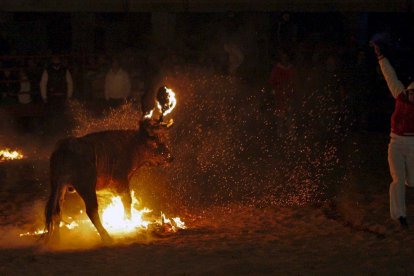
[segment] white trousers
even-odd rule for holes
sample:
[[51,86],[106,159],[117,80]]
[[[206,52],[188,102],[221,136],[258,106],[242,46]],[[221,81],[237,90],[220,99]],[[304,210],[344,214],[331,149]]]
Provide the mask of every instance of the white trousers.
[[414,136],[399,136],[391,133],[391,138],[388,149],[388,159],[390,171],[392,178],[392,182],[390,185],[389,193],[390,199],[390,212],[391,218],[397,220],[400,216],[406,217],[405,189],[406,189],[405,185],[412,187],[414,187]]

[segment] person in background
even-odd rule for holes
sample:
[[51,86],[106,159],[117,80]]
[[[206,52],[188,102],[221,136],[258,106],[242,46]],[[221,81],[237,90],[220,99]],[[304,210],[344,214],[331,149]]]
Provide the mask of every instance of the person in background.
[[391,218],[398,221],[403,228],[408,228],[405,197],[405,185],[410,186],[414,186],[414,82],[411,82],[406,89],[403,83],[399,80],[394,69],[377,44],[372,44],[376,55],[383,75],[390,91],[395,100],[395,108],[391,118],[391,137],[388,149],[388,158],[390,173],[392,177],[392,182],[389,189],[390,203],[390,212]]
[[19,103],[23,104],[27,104],[31,102],[32,101],[31,94],[31,84],[26,72],[24,71],[20,71],[19,77],[20,83],[19,81],[20,87],[18,94],[18,99]]
[[129,74],[122,68],[119,60],[116,56],[112,58],[111,66],[110,70],[106,73],[104,91],[105,98],[109,103],[111,107],[116,107],[125,102],[131,94],[131,82]]
[[275,104],[276,105],[275,109],[283,113],[286,109],[289,98],[293,96],[292,94],[294,75],[294,67],[287,52],[283,51],[280,51],[279,58],[273,67],[268,81],[272,89],[272,92],[274,96]]
[[293,122],[291,120],[291,112],[296,95],[294,95],[293,89],[294,73],[295,75],[294,67],[287,52],[283,51],[280,51],[278,63],[277,61],[272,70],[268,81],[272,89],[271,93],[273,97],[274,108],[273,111],[275,122],[277,124],[276,129],[277,135],[280,136],[287,132],[293,126]]
[[4,104],[13,104],[17,103],[17,94],[19,90],[19,83],[17,78],[15,74],[14,75],[10,68],[5,68],[0,74],[0,84],[1,102]]
[[26,62],[26,66],[24,70],[27,76],[30,83],[31,97],[33,102],[39,103],[42,102],[42,98],[40,92],[40,86],[38,85],[41,78],[42,72],[43,71],[41,67],[34,58],[29,58]]
[[[31,83],[27,74],[23,69],[19,73],[19,90],[17,94],[17,98],[19,103],[24,105],[29,104],[32,102],[31,92]],[[23,112],[28,109],[24,108],[20,110],[22,110],[23,111],[20,115],[16,120],[19,124],[24,132],[32,131],[33,129],[33,124],[37,120],[31,113],[30,116],[27,112]]]
[[234,42],[226,42],[223,47],[225,51],[227,54],[228,60],[227,73],[230,75],[235,75],[237,71],[243,62],[244,60],[244,55],[240,47]]
[[66,99],[71,99],[73,92],[73,83],[72,76],[69,70],[63,65],[59,56],[53,56],[50,64],[43,72],[41,77],[40,86],[41,96],[44,103],[56,104],[65,102]]
[[277,25],[276,34],[277,43],[276,47],[280,49],[287,50],[290,48],[295,47],[297,40],[297,36],[298,30],[297,25],[292,21],[291,14],[286,11],[281,14],[281,16]]
[[50,64],[42,73],[40,84],[40,89],[42,100],[46,105],[47,118],[45,121],[46,131],[49,134],[53,134],[60,130],[62,126],[68,127],[68,119],[65,113],[67,100],[72,99],[73,89],[73,84],[71,72],[63,65],[59,56],[53,56]]

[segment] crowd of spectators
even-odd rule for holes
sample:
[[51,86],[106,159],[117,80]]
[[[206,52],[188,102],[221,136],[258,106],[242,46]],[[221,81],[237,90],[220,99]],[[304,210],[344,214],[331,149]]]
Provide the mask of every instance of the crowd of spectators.
[[[217,38],[207,42],[196,55],[184,42],[180,50],[180,43],[170,49],[151,49],[139,52],[125,50],[121,55],[114,56],[104,53],[86,55],[0,56],[0,108],[11,105],[37,106],[46,104],[50,95],[61,96],[65,100],[73,98],[102,103],[113,108],[125,100],[132,99],[139,101],[143,110],[147,109],[148,96],[158,83],[162,71],[166,68],[174,70],[195,64],[221,74],[238,77],[247,82],[261,83],[265,87],[261,105],[264,112],[271,110],[284,115],[292,106],[297,108],[308,93],[329,93],[339,105],[347,105],[356,129],[369,129],[388,128],[387,119],[392,109],[381,75],[373,69],[376,65],[375,60],[369,53],[368,45],[358,45],[352,32],[341,32],[328,28],[324,31],[316,32],[308,32],[301,30],[301,25],[295,22],[295,17],[286,12],[281,14],[278,21],[268,35],[259,35],[252,25],[244,25],[241,32],[236,30],[230,37],[231,30],[224,32],[225,39]],[[58,60],[62,69],[51,71]],[[51,91],[56,84],[61,91]],[[263,62],[263,56],[267,57],[267,62]],[[47,78],[49,72],[53,73]]]
[[[144,87],[142,71],[138,66],[126,68],[127,64],[121,60],[120,56],[103,54],[83,56],[78,56],[58,54],[35,56],[12,55],[0,56],[0,107],[18,104],[40,104],[61,98],[69,99],[74,98],[82,100],[110,100],[122,97],[126,99],[133,96],[140,97],[144,92]],[[123,92],[118,91],[120,88]]]
[[[264,90],[262,107],[283,115],[288,108],[300,108],[301,102],[305,99],[309,99],[308,95],[317,93],[322,97],[330,97],[338,109],[346,109],[349,122],[354,130],[382,131],[388,131],[389,125],[389,116],[392,112],[393,104],[380,73],[376,60],[369,48],[368,39],[363,46],[355,40],[355,35],[351,32],[341,32],[327,28],[325,32],[305,33],[298,37],[299,26],[292,22],[290,13],[283,13],[276,27],[270,56],[274,56],[272,68],[269,70],[267,82],[268,88]],[[315,102],[315,106],[321,103]]]

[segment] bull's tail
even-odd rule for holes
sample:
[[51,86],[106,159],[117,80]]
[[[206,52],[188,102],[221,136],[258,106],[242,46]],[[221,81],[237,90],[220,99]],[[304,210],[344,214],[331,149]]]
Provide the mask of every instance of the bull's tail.
[[59,226],[61,219],[61,213],[62,205],[66,190],[67,182],[62,177],[62,176],[56,167],[58,163],[56,159],[59,159],[59,154],[55,154],[51,156],[50,174],[51,188],[50,195],[46,204],[45,209],[45,227],[43,237],[47,242],[51,236],[56,235],[58,239],[59,231]]
[[64,198],[65,189],[64,185],[58,185],[56,186],[51,186],[53,187],[45,208],[45,232],[44,237],[48,240],[57,229],[55,228],[59,226],[61,218],[61,198]]

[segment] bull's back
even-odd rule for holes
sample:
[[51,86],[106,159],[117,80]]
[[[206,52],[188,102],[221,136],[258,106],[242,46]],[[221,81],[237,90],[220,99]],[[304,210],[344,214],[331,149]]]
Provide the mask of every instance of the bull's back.
[[96,164],[98,171],[103,173],[108,172],[112,172],[117,169],[128,166],[134,153],[137,142],[136,131],[120,130],[118,131],[108,131],[89,134],[81,138],[82,142],[93,147],[96,160]]
[[102,152],[113,153],[125,151],[127,147],[133,146],[133,141],[137,139],[137,135],[136,131],[130,130],[115,130],[111,131],[107,131],[92,133],[86,135],[82,137],[76,138],[83,142],[88,144],[94,147],[98,153]]
[[93,160],[98,175],[107,175],[116,177],[120,174],[124,174],[125,170],[129,170],[138,141],[136,132],[132,130],[115,130],[113,131],[108,131],[92,133],[84,136],[76,138],[74,137],[65,139],[61,141],[55,153],[63,153],[63,155],[69,155],[72,159],[77,160],[82,164],[87,160]]
[[120,180],[125,180],[132,170],[132,163],[136,152],[136,148],[140,142],[135,131],[123,130],[118,131],[108,131],[92,133],[82,137],[71,137],[60,141],[51,158],[51,168],[52,174],[61,176],[61,178],[69,179],[68,182],[80,181],[78,179],[91,178],[96,179],[97,189],[102,188],[107,188],[118,184]]
[[51,179],[55,186],[60,184],[58,183],[70,183],[77,182],[82,179],[92,178],[96,176],[96,171],[93,150],[80,140],[74,137],[70,137],[60,141],[52,154],[50,159]]

